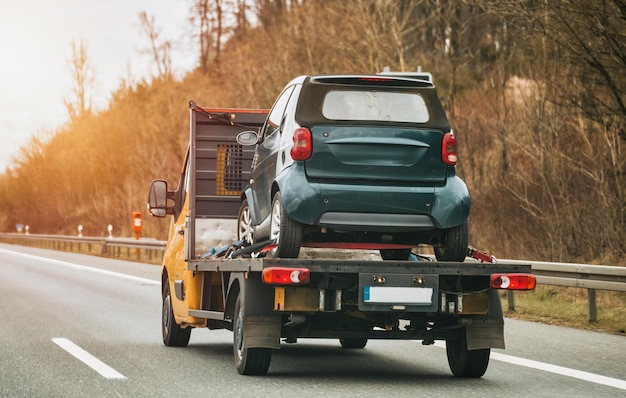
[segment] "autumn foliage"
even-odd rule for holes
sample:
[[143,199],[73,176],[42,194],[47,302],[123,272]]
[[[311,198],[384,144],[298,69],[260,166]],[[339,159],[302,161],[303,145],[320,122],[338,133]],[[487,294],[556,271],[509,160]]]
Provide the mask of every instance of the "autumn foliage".
[[[460,150],[459,172],[469,185],[472,199],[470,244],[501,257],[580,262],[623,263],[626,253],[626,62],[626,4],[623,0],[536,2],[402,0],[300,1],[274,0],[191,0],[189,29],[194,29],[199,48],[197,69],[174,79],[167,64],[159,64],[159,75],[137,83],[121,82],[105,110],[84,112],[45,136],[35,137],[0,177],[0,230],[13,231],[16,223],[29,224],[32,233],[75,233],[78,223],[84,226],[83,235],[104,235],[108,224],[114,225],[116,236],[131,236],[130,212],[145,209],[148,183],[154,178],[165,178],[175,186],[188,140],[188,103],[191,98],[203,106],[269,107],[284,85],[296,75],[325,73],[375,73],[388,66],[393,70],[415,70],[419,66],[432,73],[456,134]],[[167,222],[145,216],[144,236],[166,239]],[[168,54],[155,51],[155,63],[168,62]],[[154,49],[167,50],[165,43],[152,43]]]

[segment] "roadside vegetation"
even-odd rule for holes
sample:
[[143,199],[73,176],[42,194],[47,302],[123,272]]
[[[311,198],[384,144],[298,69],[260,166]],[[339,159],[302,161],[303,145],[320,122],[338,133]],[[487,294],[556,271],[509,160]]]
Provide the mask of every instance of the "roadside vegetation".
[[597,319],[594,323],[589,321],[588,289],[541,285],[531,292],[516,292],[514,300],[514,310],[508,310],[508,303],[505,292],[502,296],[502,305],[505,317],[514,318],[543,323],[587,329],[626,336],[626,317],[623,312],[626,307],[626,295],[620,292],[596,291]]
[[[88,45],[73,43],[72,72],[76,85],[66,100],[69,122],[36,135],[0,176],[0,231],[14,232],[16,224],[29,224],[31,233],[74,234],[78,224],[84,225],[83,235],[98,236],[105,234],[107,225],[114,225],[116,236],[132,236],[130,213],[145,208],[148,185],[153,178],[165,178],[175,186],[188,138],[188,101],[194,99],[200,106],[269,108],[282,87],[296,75],[325,73],[375,73],[388,66],[395,71],[423,70],[432,72],[460,146],[459,172],[468,184],[473,198],[470,243],[501,258],[626,265],[626,39],[626,1],[620,0],[589,2],[585,0],[539,1],[453,0],[362,0],[340,1],[304,0],[189,0],[190,15],[189,34],[196,39],[197,67],[183,76],[173,76],[169,52],[173,42],[161,36],[157,21],[142,12],[138,19],[155,67],[153,77],[137,81],[123,80],[104,109],[90,107]],[[166,240],[168,223],[145,216],[143,235]],[[543,298],[526,306],[520,297],[518,313],[524,316],[526,308],[542,318]],[[537,297],[550,297],[550,288],[536,292]],[[623,294],[615,301],[624,309]],[[614,314],[626,324],[624,312]]]

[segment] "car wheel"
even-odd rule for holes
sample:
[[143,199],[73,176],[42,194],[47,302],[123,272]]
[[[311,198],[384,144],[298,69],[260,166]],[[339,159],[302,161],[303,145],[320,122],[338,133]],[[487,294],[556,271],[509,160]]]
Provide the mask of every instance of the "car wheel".
[[490,349],[468,350],[465,333],[465,329],[460,329],[460,332],[454,336],[446,340],[446,350],[449,367],[454,375],[458,377],[479,378],[483,376],[487,369],[489,363],[490,353]]
[[468,223],[466,222],[458,226],[445,230],[440,245],[434,247],[435,256],[438,261],[446,261],[463,262],[467,255],[469,236],[469,232]]
[[172,300],[170,292],[169,281],[165,279],[164,284],[162,306],[162,334],[164,345],[172,347],[185,347],[188,345],[192,328],[191,327],[183,328],[175,322],[172,306]]
[[239,295],[236,301],[234,314],[233,337],[233,349],[235,364],[239,374],[246,375],[263,375],[267,373],[271,362],[272,350],[268,348],[248,348],[244,333],[243,310],[241,296]]
[[241,204],[238,215],[237,228],[237,240],[243,240],[249,245],[253,244],[254,234],[254,228],[252,224],[250,208],[246,199]]
[[363,349],[366,345],[369,339],[365,338],[340,338],[339,340],[342,347],[342,348],[347,349]]
[[297,258],[299,254],[300,246],[302,238],[302,228],[300,224],[289,217],[284,208],[280,191],[274,195],[272,207],[270,234],[270,239],[275,240],[277,246],[271,253],[273,257],[286,258]]
[[381,249],[380,252],[381,258],[384,260],[408,260],[412,249]]

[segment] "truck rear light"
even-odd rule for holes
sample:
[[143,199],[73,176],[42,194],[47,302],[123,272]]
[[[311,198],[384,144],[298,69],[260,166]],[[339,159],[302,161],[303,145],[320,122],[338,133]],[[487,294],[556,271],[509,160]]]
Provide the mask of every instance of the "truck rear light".
[[293,144],[292,148],[290,152],[292,159],[296,161],[301,161],[306,160],[310,158],[312,153],[312,144],[311,133],[308,128],[300,127],[294,132],[293,139]]
[[534,290],[536,285],[536,277],[532,274],[491,274],[491,287],[495,289],[518,290]]
[[269,267],[262,270],[262,282],[268,285],[305,285],[309,283],[310,274],[308,269],[304,268]]
[[447,132],[449,133],[444,134],[442,145],[442,159],[443,163],[450,166],[454,166],[457,164],[458,158],[456,144],[456,140],[454,134],[451,132]]

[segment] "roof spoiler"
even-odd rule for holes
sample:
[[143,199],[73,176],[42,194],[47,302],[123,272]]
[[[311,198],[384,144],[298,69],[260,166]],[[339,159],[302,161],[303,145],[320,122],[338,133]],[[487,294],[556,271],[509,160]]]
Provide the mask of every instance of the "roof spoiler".
[[399,77],[427,81],[432,83],[433,82],[431,73],[427,72],[421,72],[421,66],[418,67],[416,72],[392,72],[389,66],[385,66],[382,72],[378,72],[377,75],[395,77]]

